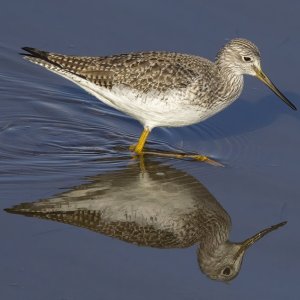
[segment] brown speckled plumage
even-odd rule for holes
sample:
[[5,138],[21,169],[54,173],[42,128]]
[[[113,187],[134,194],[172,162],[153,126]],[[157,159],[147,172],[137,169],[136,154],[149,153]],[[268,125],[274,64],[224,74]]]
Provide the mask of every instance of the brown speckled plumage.
[[183,54],[166,52],[146,52],[122,54],[118,55],[101,57],[67,56],[49,52],[40,51],[36,49],[32,49],[26,48],[27,51],[40,55],[40,58],[61,68],[88,80],[97,85],[111,88],[115,85],[123,84],[144,92],[146,92],[152,89],[158,90],[163,92],[169,89],[186,88],[197,77],[204,73],[208,73],[212,63],[200,57]]

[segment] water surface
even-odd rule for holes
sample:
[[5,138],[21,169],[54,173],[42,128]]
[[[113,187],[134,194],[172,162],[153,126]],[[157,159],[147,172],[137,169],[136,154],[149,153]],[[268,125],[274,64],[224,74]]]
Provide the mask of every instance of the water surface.
[[14,0],[3,4],[0,11],[0,93],[0,204],[0,295],[1,299],[147,299],[206,299],[251,299],[255,298],[274,299],[296,299],[299,294],[298,278],[300,242],[298,237],[299,219],[299,138],[300,120],[299,113],[291,110],[259,82],[251,78],[246,80],[246,87],[240,99],[226,110],[200,124],[178,129],[155,129],[149,138],[149,146],[166,149],[177,149],[208,154],[224,163],[226,168],[218,168],[194,162],[159,159],[161,163],[186,173],[203,183],[231,217],[233,225],[231,234],[232,240],[241,240],[265,227],[286,220],[288,224],[256,244],[248,253],[239,276],[229,285],[213,282],[201,274],[195,260],[195,248],[162,250],[136,246],[82,229],[58,223],[8,214],[3,209],[24,202],[31,202],[47,198],[87,182],[89,176],[112,173],[126,168],[132,159],[127,147],[136,141],[142,129],[138,122],[106,106],[71,83],[21,59],[18,53],[23,45],[59,52],[82,55],[99,55],[141,50],[169,50],[202,55],[212,59],[220,46],[230,38],[240,36],[253,40],[261,49],[265,71],[278,87],[300,108],[298,71],[300,46],[298,10],[299,2],[290,1],[288,7],[281,3],[264,8],[257,0],[242,5],[239,1],[191,1],[187,4],[179,1],[150,2],[130,1],[74,1],[70,2],[22,1]]

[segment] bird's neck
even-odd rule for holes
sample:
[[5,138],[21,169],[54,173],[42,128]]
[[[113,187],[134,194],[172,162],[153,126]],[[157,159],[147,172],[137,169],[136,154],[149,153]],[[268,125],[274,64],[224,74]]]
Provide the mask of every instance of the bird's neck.
[[201,220],[201,226],[199,226],[200,231],[199,234],[199,244],[202,252],[210,253],[214,252],[220,245],[225,243],[229,238],[229,233],[231,224],[229,215],[225,212],[213,215],[207,214],[207,218]]
[[222,95],[226,95],[224,96],[228,98],[226,99],[231,99],[231,102],[237,99],[240,95],[242,91],[244,82],[243,78],[243,74],[240,71],[240,69],[236,68],[229,62],[224,58],[221,58],[216,60],[216,65],[218,69],[219,73],[219,83],[220,81],[219,90],[219,94]]

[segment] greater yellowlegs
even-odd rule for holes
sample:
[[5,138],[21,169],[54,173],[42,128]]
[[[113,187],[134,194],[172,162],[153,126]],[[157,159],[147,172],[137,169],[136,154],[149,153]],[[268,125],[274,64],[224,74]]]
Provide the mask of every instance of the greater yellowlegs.
[[21,204],[6,210],[9,212],[51,220],[85,228],[137,245],[160,248],[183,248],[198,244],[198,262],[203,273],[215,280],[228,281],[236,277],[239,272],[244,255],[247,249],[266,234],[282,226],[285,222],[269,227],[240,243],[232,243],[229,239],[231,224],[230,216],[207,189],[193,177],[186,173],[164,165],[149,162],[142,171],[138,164],[131,165],[126,169],[100,175],[89,178],[90,183],[84,184],[73,188],[69,191],[45,200],[37,202]]
[[[264,83],[291,108],[296,110],[295,106],[281,93],[262,71],[261,67],[259,50],[253,43],[245,39],[233,39],[220,49],[214,62],[198,56],[166,52],[146,52],[123,54],[111,56],[94,57],[82,56],[71,56],[42,51],[37,49],[26,47],[22,48],[29,53],[24,54],[26,59],[66,78],[80,86],[106,104],[115,108],[137,119],[145,127],[137,143],[130,148],[138,154],[142,154],[144,146],[149,134],[153,128],[162,126],[171,127],[178,127],[193,124],[204,120],[222,110],[239,97],[243,87],[243,74],[254,75]],[[192,157],[201,160],[206,160],[207,156],[197,155]],[[177,153],[177,157],[186,157],[187,155]]]

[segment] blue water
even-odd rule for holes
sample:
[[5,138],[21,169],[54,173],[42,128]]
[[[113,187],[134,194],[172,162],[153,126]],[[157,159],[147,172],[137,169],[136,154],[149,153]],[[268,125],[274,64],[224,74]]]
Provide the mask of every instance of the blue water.
[[130,158],[127,147],[136,141],[142,129],[138,122],[106,106],[71,83],[23,60],[18,54],[22,45],[64,53],[83,55],[102,55],[143,50],[168,50],[201,55],[213,59],[216,52],[228,39],[238,36],[250,39],[258,45],[262,53],[263,69],[285,94],[300,110],[299,73],[300,38],[298,32],[300,21],[298,15],[300,4],[296,1],[289,1],[289,5],[279,2],[254,0],[250,2],[230,1],[63,1],[30,1],[13,0],[1,4],[0,17],[0,218],[0,299],[7,299],[143,299],[297,299],[300,292],[298,274],[300,266],[299,210],[299,190],[300,114],[291,110],[257,80],[248,77],[242,97],[226,110],[200,124],[178,129],[154,129],[148,143],[154,147],[205,153],[221,161],[226,167],[220,168],[189,161],[163,160],[166,164],[184,171],[201,181],[219,201],[232,218],[231,240],[239,241],[270,225],[286,220],[288,224],[259,242],[247,253],[239,276],[229,285],[211,281],[200,272],[195,260],[196,248],[165,250],[138,247],[85,230],[57,223],[8,214],[3,209],[22,202],[30,202],[49,197],[84,182],[88,176],[111,172],[125,167]]

